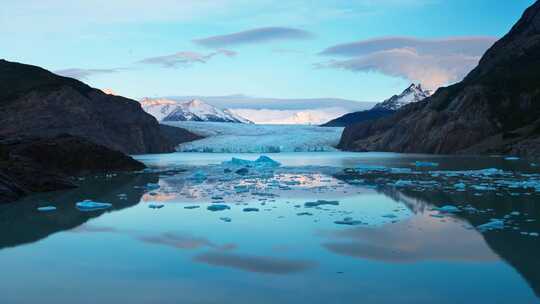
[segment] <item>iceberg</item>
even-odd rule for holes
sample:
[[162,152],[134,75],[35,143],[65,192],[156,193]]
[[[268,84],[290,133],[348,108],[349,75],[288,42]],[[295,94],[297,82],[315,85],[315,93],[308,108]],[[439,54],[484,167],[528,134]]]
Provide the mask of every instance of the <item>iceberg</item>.
[[314,202],[307,202],[303,205],[308,208],[321,206],[322,205],[333,205],[335,206],[339,205],[339,201],[332,201],[322,200],[318,200]]
[[222,165],[226,166],[241,167],[258,169],[271,168],[276,168],[281,166],[281,163],[278,162],[265,155],[263,155],[253,161],[249,160],[241,159],[234,157],[229,161],[222,162]]
[[460,209],[452,205],[447,205],[434,209],[442,213],[455,213],[460,212]]
[[91,200],[83,200],[85,201],[77,202],[75,207],[81,211],[93,211],[98,210],[107,209],[112,207],[112,204],[93,201]]
[[202,182],[206,180],[207,179],[207,175],[204,171],[200,170],[198,170],[192,174],[188,179],[198,182]]
[[342,220],[334,221],[335,224],[342,225],[349,225],[351,226],[363,224],[363,222],[359,220],[354,220],[354,219],[350,217],[347,217]]
[[231,208],[227,205],[221,204],[215,204],[207,207],[207,210],[212,211],[222,211],[230,209]]
[[439,165],[438,163],[434,162],[427,162],[421,161],[417,161],[413,164],[417,167],[438,167]]
[[154,204],[152,203],[148,205],[149,208],[154,209],[160,209],[164,207],[164,204]]
[[37,210],[41,212],[44,212],[55,211],[57,208],[53,206],[46,206],[42,207],[38,207]]
[[497,219],[492,219],[487,223],[483,224],[476,227],[478,230],[482,232],[494,230],[500,230],[505,228],[505,225],[503,220]]
[[259,210],[258,208],[254,208],[248,207],[249,208],[244,208],[243,211],[246,212],[258,212]]
[[511,161],[516,161],[521,159],[518,157],[512,156],[508,156],[510,157],[505,157],[504,160]]

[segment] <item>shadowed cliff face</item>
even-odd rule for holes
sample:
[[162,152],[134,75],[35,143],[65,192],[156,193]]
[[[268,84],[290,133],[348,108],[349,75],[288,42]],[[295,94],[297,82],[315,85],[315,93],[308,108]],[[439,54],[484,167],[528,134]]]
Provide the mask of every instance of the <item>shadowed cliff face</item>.
[[537,2],[528,9],[510,32],[485,53],[479,64],[462,82],[439,90],[431,97],[423,101],[405,106],[394,115],[374,121],[357,124],[346,128],[339,145],[341,149],[360,151],[383,151],[437,153],[491,153],[495,152],[533,156],[538,155],[540,149],[540,2]]
[[38,67],[0,60],[0,136],[7,138],[15,136],[28,135],[43,137],[51,137],[65,133],[86,138],[94,142],[115,150],[130,154],[172,152],[176,143],[193,140],[196,136],[181,128],[164,134],[155,118],[143,111],[138,102],[123,97],[106,94],[74,79],[59,76]]
[[53,138],[40,138],[22,137],[0,140],[0,204],[13,201],[32,192],[44,192],[72,188],[76,187],[74,180],[67,176],[101,172],[126,171],[136,171],[146,168],[143,164],[122,153],[91,142],[83,138],[66,135],[61,135]]

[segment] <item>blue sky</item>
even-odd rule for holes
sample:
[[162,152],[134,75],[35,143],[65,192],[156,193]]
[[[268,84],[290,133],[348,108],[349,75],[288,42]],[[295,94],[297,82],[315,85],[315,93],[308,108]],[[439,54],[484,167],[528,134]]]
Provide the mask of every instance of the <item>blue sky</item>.
[[75,76],[97,88],[109,88],[119,94],[130,97],[182,95],[221,95],[238,94],[282,98],[336,97],[364,101],[379,101],[401,91],[411,82],[420,82],[431,88],[457,81],[474,66],[485,49],[509,30],[533,0],[494,1],[490,0],[332,0],[325,1],[301,0],[278,1],[262,0],[118,0],[114,1],[98,0],[25,0],[15,1],[1,0],[3,9],[0,13],[0,56],[8,60],[34,64],[63,74]]

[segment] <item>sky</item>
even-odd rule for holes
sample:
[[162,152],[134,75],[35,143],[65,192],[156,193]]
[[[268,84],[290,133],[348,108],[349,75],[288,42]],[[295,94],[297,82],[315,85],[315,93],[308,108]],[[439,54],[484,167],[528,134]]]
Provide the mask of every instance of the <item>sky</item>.
[[219,96],[237,94],[277,98],[311,98],[330,97],[364,101],[380,101],[402,91],[412,82],[419,82],[431,90],[459,81],[475,66],[486,49],[507,32],[533,0],[494,1],[490,0],[268,0],[47,0],[0,0],[2,7],[0,14],[0,58],[40,66],[60,74],[77,78],[97,88],[113,90],[117,94],[133,98],[188,95]]

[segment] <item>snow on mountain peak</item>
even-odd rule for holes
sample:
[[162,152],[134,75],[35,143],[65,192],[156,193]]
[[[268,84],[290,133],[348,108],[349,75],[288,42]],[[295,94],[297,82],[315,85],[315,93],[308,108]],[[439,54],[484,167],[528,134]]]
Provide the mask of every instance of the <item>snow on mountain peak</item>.
[[222,122],[245,123],[253,123],[237,115],[228,110],[222,110],[217,108],[198,99],[194,99],[184,103],[173,100],[165,99],[156,99],[144,98],[140,102],[144,110],[158,119],[158,121],[207,121]]
[[395,95],[388,99],[382,102],[375,105],[373,109],[397,110],[403,106],[407,104],[420,101],[430,96],[431,92],[422,88],[421,84],[415,84],[413,83],[399,95]]

